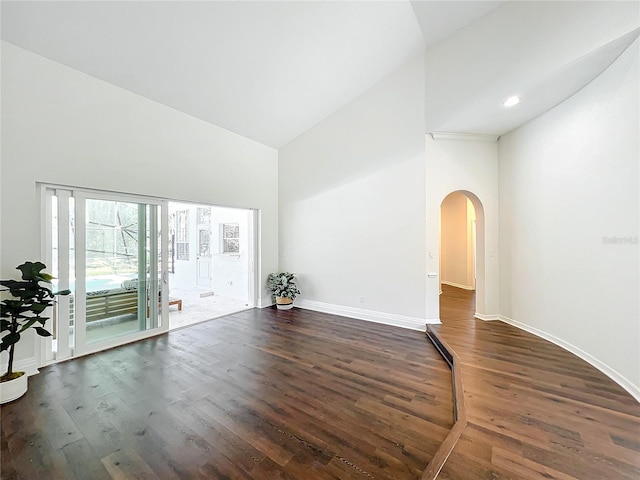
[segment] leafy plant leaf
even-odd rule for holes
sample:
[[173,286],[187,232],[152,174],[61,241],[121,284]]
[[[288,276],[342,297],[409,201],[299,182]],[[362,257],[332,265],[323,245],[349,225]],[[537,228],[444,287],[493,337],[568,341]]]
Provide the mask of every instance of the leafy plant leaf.
[[0,344],[0,351],[4,351],[8,349],[14,345],[19,341],[21,337],[19,333],[10,333],[2,337],[2,341]]
[[37,334],[41,336],[46,337],[53,335],[42,327],[34,327]]

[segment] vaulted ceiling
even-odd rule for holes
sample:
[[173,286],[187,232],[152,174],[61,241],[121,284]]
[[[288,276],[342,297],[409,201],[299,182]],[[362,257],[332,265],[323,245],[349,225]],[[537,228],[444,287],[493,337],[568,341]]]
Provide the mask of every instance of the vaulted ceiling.
[[[398,1],[83,1],[2,1],[2,39],[32,52],[270,146],[282,147],[418,55],[425,55],[426,130],[502,134],[570,96],[601,72],[638,36],[638,2],[608,2]],[[511,93],[523,96],[523,106],[515,113],[506,114],[498,102]]]

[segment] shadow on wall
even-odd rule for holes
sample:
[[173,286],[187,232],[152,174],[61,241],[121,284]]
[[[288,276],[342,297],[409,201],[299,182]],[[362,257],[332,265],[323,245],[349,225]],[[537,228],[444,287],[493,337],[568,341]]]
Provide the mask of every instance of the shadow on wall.
[[281,198],[299,200],[336,188],[365,176],[373,175],[377,172],[409,159],[416,159],[423,162],[425,157],[423,100],[424,96],[424,75],[423,60],[421,56],[394,73],[302,135],[295,139],[279,151],[279,184]]

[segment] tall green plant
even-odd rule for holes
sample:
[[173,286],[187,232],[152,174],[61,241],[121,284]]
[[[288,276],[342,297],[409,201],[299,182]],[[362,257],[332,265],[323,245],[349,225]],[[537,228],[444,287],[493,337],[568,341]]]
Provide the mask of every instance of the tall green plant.
[[295,274],[287,272],[280,273],[270,273],[267,278],[267,286],[274,296],[285,297],[295,299],[297,295],[301,293],[294,280]]
[[51,285],[52,276],[42,271],[47,267],[42,262],[26,262],[15,269],[22,271],[22,280],[0,280],[0,285],[6,287],[0,291],[9,292],[13,298],[3,300],[0,304],[0,333],[2,334],[0,346],[0,352],[8,350],[9,358],[7,372],[0,377],[0,381],[7,381],[21,376],[22,372],[13,372],[13,366],[15,346],[19,342],[22,333],[31,328],[39,335],[44,337],[52,335],[44,327],[48,317],[42,316],[46,309],[55,304],[54,297],[58,295],[68,295],[70,290],[54,292],[49,288],[40,284],[41,282]]

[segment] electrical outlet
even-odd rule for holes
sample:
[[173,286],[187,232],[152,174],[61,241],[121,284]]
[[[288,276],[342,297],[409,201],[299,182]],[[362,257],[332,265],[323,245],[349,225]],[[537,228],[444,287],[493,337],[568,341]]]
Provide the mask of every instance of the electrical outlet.
[[359,299],[360,303],[364,304],[365,302],[365,298],[364,296],[360,296]]

